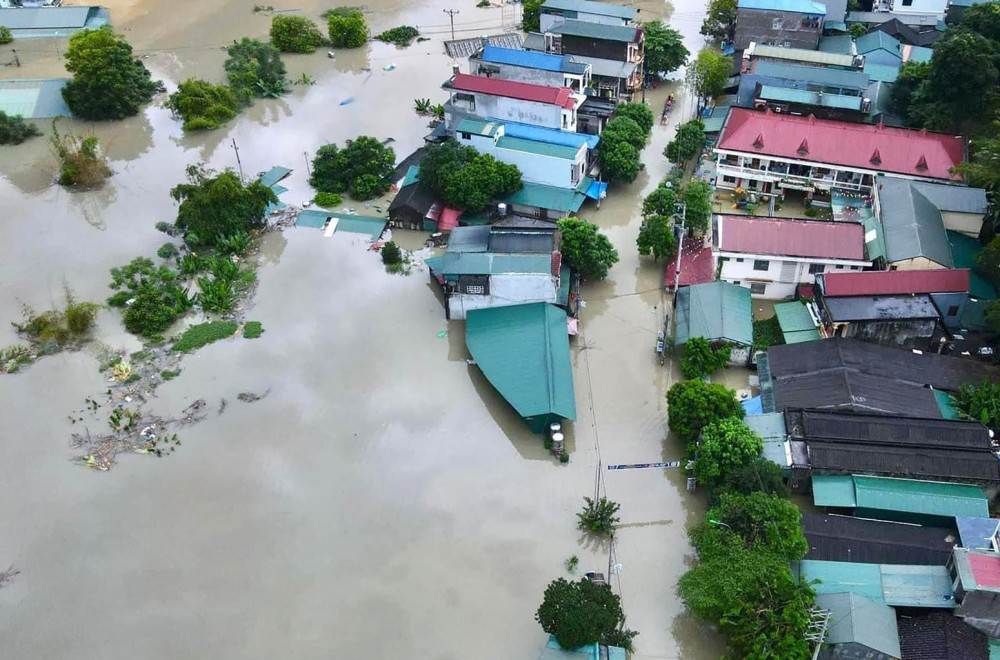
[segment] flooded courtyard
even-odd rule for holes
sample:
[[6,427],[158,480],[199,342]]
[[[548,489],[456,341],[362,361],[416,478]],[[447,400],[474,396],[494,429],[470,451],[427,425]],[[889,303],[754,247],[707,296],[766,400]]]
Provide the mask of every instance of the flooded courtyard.
[[[571,462],[554,461],[466,357],[463,323],[445,321],[442,304],[420,266],[409,276],[390,276],[360,236],[294,229],[265,236],[252,315],[267,331],[257,341],[219,341],[185,359],[180,377],[158,387],[152,409],[169,415],[204,397],[209,418],[182,432],[183,445],[166,459],[124,455],[110,473],[91,471],[73,462],[71,414],[105,389],[95,348],[47,357],[18,374],[0,377],[0,570],[12,564],[21,573],[0,592],[0,657],[13,659],[346,658],[537,658],[546,638],[533,617],[547,582],[567,574],[563,563],[574,554],[582,571],[608,571],[608,548],[580,535],[575,516],[601,465],[679,459],[683,448],[666,439],[666,393],[676,374],[655,360],[654,341],[671,302],[662,293],[662,266],[635,252],[641,200],[668,170],[661,152],[674,127],[656,125],[637,182],[612,190],[599,211],[588,205],[580,214],[604,228],[622,257],[606,281],[583,288],[582,334],[572,342],[578,418],[570,433]],[[401,159],[420,144],[428,126],[411,108],[416,96],[442,102],[451,64],[440,42],[451,35],[444,9],[457,8],[456,36],[502,32],[501,9],[477,9],[472,2],[378,0],[366,5],[372,32],[402,24],[416,25],[432,39],[403,50],[378,42],[336,55],[284,56],[292,81],[306,74],[316,80],[277,100],[262,101],[218,131],[186,137],[159,98],[136,118],[107,124],[61,121],[62,128],[99,135],[116,172],[102,190],[73,194],[52,184],[55,162],[44,137],[0,150],[0,320],[18,320],[21,302],[45,310],[61,299],[65,281],[80,300],[106,300],[109,269],[155,251],[165,239],[153,226],[176,217],[169,190],[183,179],[185,166],[203,161],[213,168],[237,167],[233,140],[248,176],[278,164],[294,169],[282,199],[297,204],[312,197],[305,166],[319,145],[364,134],[389,139]],[[614,557],[623,568],[612,584],[621,594],[639,658],[718,659],[725,650],[712,633],[687,617],[673,587],[693,559],[684,529],[701,515],[680,471],[612,471],[602,483],[608,497],[622,503]],[[110,4],[113,21],[168,89],[192,75],[221,82],[225,44],[244,36],[265,36],[271,16],[251,13],[251,2],[118,0]],[[4,77],[64,75],[51,39],[16,43],[24,68],[0,70]],[[670,14],[696,52],[702,2],[672,8],[643,0],[641,19]],[[96,343],[136,350],[141,344],[122,330],[115,311],[101,312]],[[675,82],[648,95],[655,113],[668,91],[683,92]],[[395,240],[416,249],[425,235],[396,231]],[[314,18],[330,4],[306,0],[295,5]],[[17,340],[12,326],[0,324],[0,346]],[[236,401],[245,390],[267,394],[255,404]]]

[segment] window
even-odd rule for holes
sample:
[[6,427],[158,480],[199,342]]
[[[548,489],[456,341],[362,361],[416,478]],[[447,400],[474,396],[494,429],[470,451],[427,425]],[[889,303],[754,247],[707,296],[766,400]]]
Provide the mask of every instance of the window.
[[739,263],[743,263],[744,261],[744,259],[742,258],[736,258],[736,262]]
[[782,19],[780,18],[774,18],[772,21],[772,29],[775,30],[781,30],[782,28]]
[[470,109],[475,110],[475,97],[473,94],[461,93],[456,93],[453,98],[454,102],[458,103]]
[[481,295],[485,293],[485,287],[481,285],[470,285],[466,287],[466,292],[469,294],[476,294]]
[[758,271],[769,271],[769,261],[765,260],[754,260],[753,266],[753,270]]
[[461,134],[461,138],[466,141],[471,140],[471,134],[468,132],[462,132]]
[[956,316],[958,313],[959,307],[954,305],[948,307],[947,317],[948,316]]
[[817,274],[825,272],[825,264],[809,264],[809,274]]
[[720,262],[726,262],[730,260],[730,258],[725,256],[720,257]]
[[767,284],[763,282],[750,282],[750,288],[751,294],[756,295],[762,295],[766,293]]
[[903,6],[908,6],[906,7],[912,6],[913,2],[913,0],[903,0]]

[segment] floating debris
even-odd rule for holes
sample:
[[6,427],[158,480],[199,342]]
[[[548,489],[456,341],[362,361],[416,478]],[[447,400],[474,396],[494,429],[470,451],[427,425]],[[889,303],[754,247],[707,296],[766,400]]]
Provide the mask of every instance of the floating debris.
[[268,395],[270,388],[261,394],[259,394],[252,392],[242,392],[238,394],[237,399],[242,402],[247,403],[253,403],[260,400]]
[[12,582],[13,578],[20,573],[19,571],[10,566],[7,570],[0,572],[0,588],[1,588]]

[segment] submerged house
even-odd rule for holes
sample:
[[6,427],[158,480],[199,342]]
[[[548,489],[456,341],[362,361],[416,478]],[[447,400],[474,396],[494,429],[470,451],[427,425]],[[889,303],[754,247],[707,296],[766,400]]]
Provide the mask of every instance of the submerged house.
[[576,412],[566,315],[564,311],[548,303],[533,303],[469,311],[466,321],[466,345],[474,361],[487,379],[518,413],[533,432],[543,434],[551,423],[576,419]]
[[680,288],[676,295],[676,322],[675,345],[682,346],[692,337],[703,337],[713,344],[729,344],[732,349],[730,364],[736,366],[745,366],[749,361],[753,338],[751,297],[748,289],[725,282],[710,282]]

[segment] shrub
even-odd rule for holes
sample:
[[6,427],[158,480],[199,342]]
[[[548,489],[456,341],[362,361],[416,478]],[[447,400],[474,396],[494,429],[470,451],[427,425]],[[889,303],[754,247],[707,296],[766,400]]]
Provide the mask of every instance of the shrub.
[[174,243],[166,242],[157,251],[158,256],[163,259],[169,259],[177,256],[179,252],[177,247]]
[[255,97],[277,97],[286,92],[286,68],[281,60],[279,51],[269,44],[244,37],[241,41],[228,47],[227,51],[229,56],[224,65],[230,84],[237,99],[242,103],[248,103]]
[[133,301],[123,312],[123,325],[130,333],[146,336],[164,332],[179,316],[178,311],[162,293],[153,287],[141,289],[134,297]]
[[52,128],[51,144],[56,155],[60,162],[60,170],[58,181],[59,185],[87,188],[99,187],[112,173],[101,151],[97,136],[78,137],[70,134],[64,135],[59,134],[54,120]]
[[703,337],[691,337],[684,346],[684,353],[681,366],[682,375],[688,379],[700,378],[711,374],[723,367],[728,363],[731,357],[732,347],[725,343],[717,348],[713,348],[710,342]]
[[969,383],[962,386],[956,398],[957,406],[963,417],[980,422],[991,429],[1000,430],[1000,383],[992,383],[985,380],[977,387]]
[[184,131],[205,130],[213,130],[238,114],[240,103],[231,87],[221,85],[217,85],[198,79],[188,79],[180,84],[177,91],[170,95],[167,105],[174,115],[179,116],[183,121]]
[[231,279],[201,277],[197,281],[200,290],[197,296],[197,302],[205,312],[225,313],[233,310],[237,302],[237,296]]
[[381,250],[381,257],[384,264],[389,265],[400,263],[403,259],[402,251],[396,243],[392,241],[388,241],[383,246]]
[[271,45],[283,52],[302,53],[313,53],[317,47],[325,44],[326,40],[315,22],[305,17],[280,14],[273,16],[270,34]]
[[100,306],[94,303],[76,301],[68,286],[64,291],[65,307],[61,310],[52,310],[37,314],[27,306],[22,307],[23,323],[14,324],[17,331],[32,341],[44,343],[53,342],[62,345],[82,339],[93,328]]
[[160,374],[164,381],[168,381],[179,376],[181,372],[178,370],[163,370]]
[[0,45],[5,45],[13,42],[13,35],[10,29],[6,26],[0,26]]
[[381,41],[395,44],[400,47],[406,47],[410,45],[413,40],[419,36],[419,32],[416,28],[409,26],[400,26],[385,31],[375,36],[374,38]]
[[184,352],[190,352],[211,343],[234,335],[238,327],[236,323],[227,321],[215,321],[196,325],[184,331],[172,347],[171,351]]
[[248,252],[252,243],[252,238],[246,231],[239,231],[229,236],[225,236],[218,239],[216,243],[216,250],[223,255],[233,255],[242,256]]
[[338,48],[357,48],[363,46],[368,38],[368,28],[363,13],[357,8],[341,8],[341,11],[334,11],[328,14],[328,29],[331,45]]
[[769,347],[784,344],[784,340],[780,325],[776,316],[773,316],[766,319],[753,321],[753,350],[758,351],[767,350]]
[[35,124],[25,121],[21,116],[13,115],[9,115],[0,110],[0,145],[15,145],[20,144],[32,137],[41,135],[41,132]]
[[577,513],[579,529],[601,536],[609,536],[613,533],[615,524],[621,520],[615,515],[620,508],[619,504],[603,497],[596,501],[584,496],[586,504],[582,512]]
[[[764,548],[777,555],[790,561],[801,559],[808,551],[808,544],[800,524],[801,516],[797,506],[787,498],[757,492],[749,494],[734,493],[721,495],[718,503],[707,512],[708,522],[693,537],[706,534],[735,534],[745,549]],[[727,526],[712,525],[711,521],[722,522]]]
[[126,307],[122,314],[123,323],[128,331],[148,337],[156,336],[164,331],[194,304],[193,300],[177,281],[177,273],[166,266],[156,267],[151,259],[139,256],[125,266],[111,269],[111,289],[117,291],[107,302],[114,307]]
[[244,339],[254,339],[258,338],[263,334],[264,330],[260,321],[248,321],[244,324],[243,335]]
[[340,194],[328,192],[319,192],[314,197],[313,202],[318,206],[325,208],[335,208],[344,202]]

